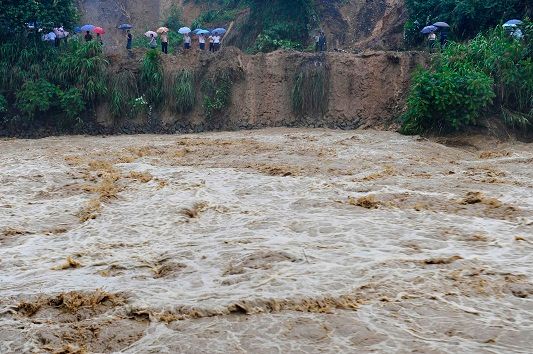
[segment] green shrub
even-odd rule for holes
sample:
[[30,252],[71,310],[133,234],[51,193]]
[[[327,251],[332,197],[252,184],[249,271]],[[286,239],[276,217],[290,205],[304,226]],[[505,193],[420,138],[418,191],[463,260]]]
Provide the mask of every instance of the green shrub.
[[232,92],[233,80],[231,74],[232,73],[225,72],[219,73],[212,79],[209,79],[203,82],[202,89],[204,93],[203,106],[204,112],[207,119],[212,119],[217,114],[219,114],[230,105]]
[[[413,78],[412,88],[408,100],[408,109],[404,117],[403,133],[420,133],[430,130],[442,132],[452,129],[459,129],[476,122],[476,118],[480,116],[493,99],[494,103],[486,113],[499,114],[507,125],[526,130],[533,127],[533,61],[528,50],[528,42],[516,40],[499,26],[487,33],[476,36],[473,40],[463,43],[450,43],[432,64],[430,69],[418,72]],[[528,33],[529,22],[525,27],[526,37]]]
[[133,107],[133,102],[139,95],[138,81],[137,78],[133,72],[129,70],[124,70],[114,74],[110,74],[110,109],[114,117],[128,117],[132,115]]
[[474,123],[485,107],[490,104],[494,96],[492,88],[493,80],[484,73],[473,68],[465,68],[461,70],[455,70],[443,65],[435,70],[420,70],[413,76],[411,89],[408,99],[408,110],[404,117],[404,122],[401,132],[407,134],[417,134],[430,131],[445,132],[453,129],[457,130]]
[[141,89],[146,97],[150,105],[157,105],[163,100],[163,68],[161,58],[161,54],[156,50],[151,50],[146,53],[141,65]]
[[177,72],[170,73],[166,78],[165,83],[165,90],[167,99],[167,103],[175,112],[182,113],[190,112],[194,107],[196,101],[195,82],[195,76],[193,72],[189,70],[184,69]]
[[5,95],[0,94],[0,113],[4,113],[7,112],[8,108],[8,104],[7,99],[3,96]]
[[308,65],[298,72],[295,77],[292,92],[292,108],[295,113],[299,115],[310,115],[323,114],[327,111],[329,98],[329,71],[325,65],[315,66],[317,65]]
[[85,103],[82,94],[80,90],[76,88],[72,88],[60,94],[60,108],[64,111],[66,116],[69,120],[73,121],[78,118],[85,108]]
[[57,100],[60,93],[59,88],[51,83],[43,79],[40,79],[36,81],[28,81],[23,85],[21,90],[16,94],[17,100],[17,106],[30,120],[34,118],[35,114],[39,112],[45,112],[57,104]]

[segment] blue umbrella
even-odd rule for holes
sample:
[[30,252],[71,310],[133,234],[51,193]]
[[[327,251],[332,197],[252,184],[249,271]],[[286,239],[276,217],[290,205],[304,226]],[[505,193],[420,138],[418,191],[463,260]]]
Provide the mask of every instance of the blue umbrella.
[[210,34],[211,32],[207,30],[203,30],[202,28],[202,30],[197,32],[198,35],[201,35]]
[[450,28],[450,27],[447,23],[443,22],[437,22],[432,25],[440,28]]
[[515,19],[514,19],[507,21],[504,25],[504,26],[507,25],[519,25],[523,23],[521,20]]
[[201,31],[203,31],[203,29],[199,28],[196,29],[191,32],[196,35]]
[[83,26],[79,29],[83,32],[90,31],[95,30],[93,29],[97,27],[96,26],[89,24],[87,24]]
[[217,28],[210,32],[216,35],[222,34],[226,33],[226,29],[222,28]]
[[122,24],[117,27],[117,28],[123,30],[128,30],[133,28],[133,25],[129,24]]
[[423,28],[420,32],[424,34],[428,34],[434,32],[438,30],[438,27],[431,25],[432,26],[427,26]]
[[76,26],[74,29],[75,34],[76,33],[78,33],[82,32],[81,28],[80,26]]

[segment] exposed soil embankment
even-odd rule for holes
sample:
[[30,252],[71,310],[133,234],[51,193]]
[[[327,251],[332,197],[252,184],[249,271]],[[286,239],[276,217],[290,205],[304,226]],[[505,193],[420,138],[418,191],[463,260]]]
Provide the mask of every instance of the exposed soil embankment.
[[[388,128],[403,110],[412,71],[426,60],[425,54],[413,52],[372,52],[360,54],[334,53],[314,54],[280,51],[267,54],[247,55],[235,48],[226,48],[215,55],[208,53],[193,51],[163,58],[165,76],[169,77],[171,73],[183,69],[193,70],[196,78],[196,104],[190,113],[174,113],[167,107],[153,113],[149,122],[147,117],[140,117],[135,122],[129,121],[117,123],[121,127],[155,125],[164,131],[198,131],[222,129],[229,130],[279,126],[330,127],[348,129],[372,127],[382,129]],[[327,74],[327,80],[322,84],[327,100],[324,111],[300,113],[293,109],[292,96],[296,75],[310,68],[322,68]],[[231,89],[231,104],[215,116],[208,118],[204,111],[202,83],[223,72],[232,72],[234,77]],[[139,51],[135,60],[116,57],[111,62],[117,71],[126,70],[138,71],[139,61],[143,53]],[[105,126],[118,125],[103,105],[98,111],[98,121]]]

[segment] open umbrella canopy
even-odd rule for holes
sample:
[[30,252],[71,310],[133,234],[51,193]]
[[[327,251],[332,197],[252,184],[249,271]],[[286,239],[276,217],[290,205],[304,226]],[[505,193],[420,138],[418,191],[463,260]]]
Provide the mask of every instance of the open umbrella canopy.
[[158,28],[156,32],[160,34],[162,33],[166,33],[170,31],[169,30],[167,27],[161,27],[159,28]]
[[156,32],[152,31],[147,31],[145,34],[145,36],[150,38],[153,34],[154,37],[156,37],[159,35]]
[[53,32],[51,32],[47,34],[42,36],[42,40],[45,41],[54,41],[56,38],[56,34]]
[[433,26],[441,28],[448,28],[450,27],[447,23],[443,22],[437,22],[433,24]]
[[203,29],[199,31],[195,34],[200,35],[205,35],[210,34],[210,31],[206,30],[203,30]]
[[200,31],[204,31],[202,30],[204,29],[198,28],[194,30],[193,29],[192,33],[197,35]]
[[177,31],[181,34],[187,34],[191,32],[191,29],[187,27],[183,27],[181,28]]
[[505,25],[503,26],[508,25],[519,25],[523,23],[523,21],[517,19],[514,19],[510,20],[503,24]]
[[76,33],[78,33],[82,32],[81,28],[80,26],[76,26],[74,29],[75,34]]
[[226,29],[222,28],[217,28],[210,32],[216,35],[220,35],[226,33]]
[[94,33],[102,35],[103,34],[105,34],[105,30],[103,28],[99,27],[95,27],[93,30]]
[[128,30],[133,28],[133,25],[129,24],[122,24],[117,27],[117,28],[123,30]]
[[428,34],[434,32],[438,30],[438,27],[431,25],[432,26],[427,26],[423,28],[420,32],[424,34]]
[[89,24],[87,24],[85,25],[81,27],[80,26],[80,30],[81,32],[92,31],[96,28],[96,26]]

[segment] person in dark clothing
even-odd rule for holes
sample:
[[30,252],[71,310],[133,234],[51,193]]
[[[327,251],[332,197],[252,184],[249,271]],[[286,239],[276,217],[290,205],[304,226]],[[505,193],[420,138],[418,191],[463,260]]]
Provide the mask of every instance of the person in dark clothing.
[[133,37],[130,31],[131,30],[127,30],[127,43],[126,48],[128,52],[128,57],[132,57],[132,41]]
[[445,30],[441,30],[440,35],[440,43],[442,48],[444,48],[446,46],[447,42],[447,31]]
[[164,33],[161,33],[161,40],[162,52],[166,54],[168,54],[168,35],[166,32],[162,32]]
[[86,42],[88,42],[92,41],[93,38],[90,32],[91,31],[87,31],[84,37]]
[[319,40],[319,48],[321,52],[326,51],[327,49],[327,42],[325,34],[322,30],[320,33]]

